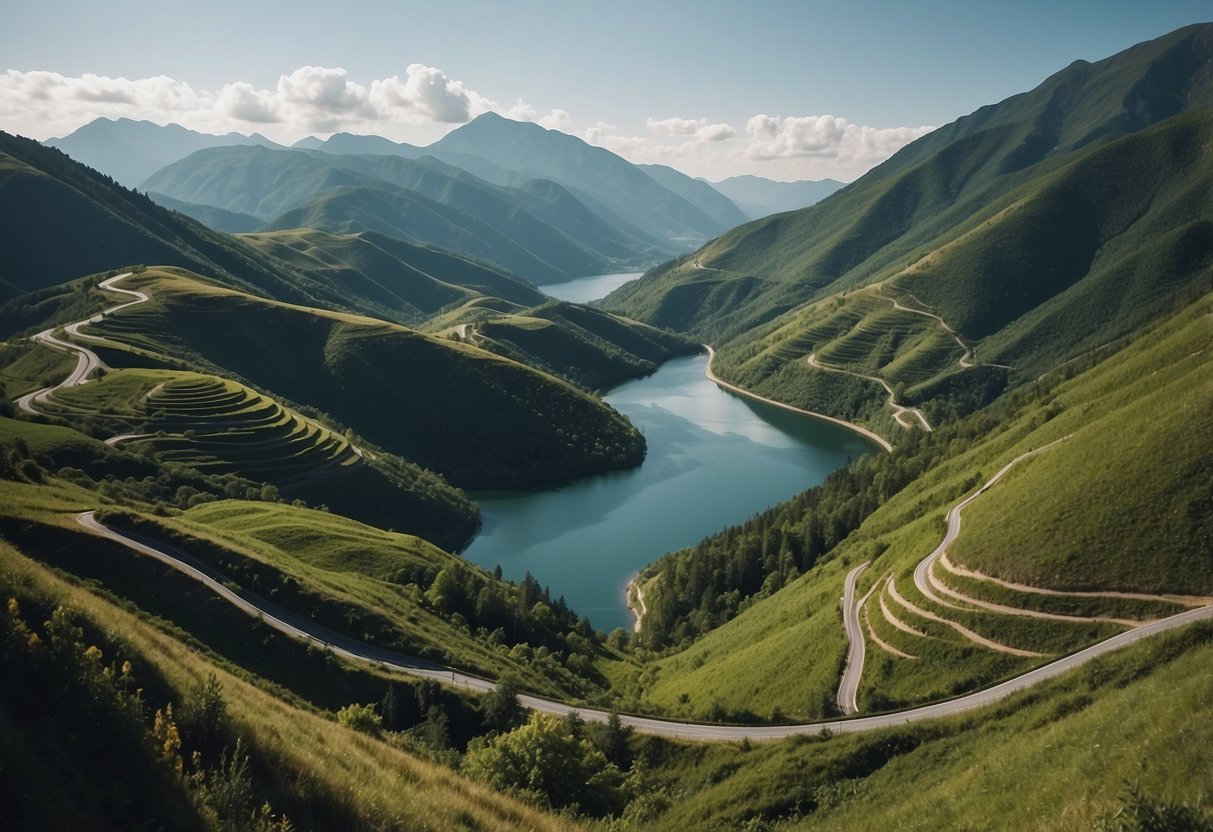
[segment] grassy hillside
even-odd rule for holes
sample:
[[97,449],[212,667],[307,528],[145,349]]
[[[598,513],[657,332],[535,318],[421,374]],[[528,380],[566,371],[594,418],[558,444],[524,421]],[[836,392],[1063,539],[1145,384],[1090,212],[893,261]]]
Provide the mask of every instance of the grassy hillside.
[[644,440],[626,420],[604,404],[558,380],[476,348],[426,337],[417,332],[375,320],[276,303],[208,284],[181,273],[155,271],[130,282],[154,294],[154,300],[106,318],[95,331],[161,354],[186,356],[295,402],[317,408],[379,448],[436,471],[459,486],[502,487],[557,481],[636,464],[644,457]]
[[645,827],[653,830],[759,828],[806,830],[878,830],[896,828],[1036,830],[1115,829],[1207,829],[1213,809],[1206,785],[1213,774],[1199,747],[1209,740],[1210,723],[1201,716],[1207,704],[1207,662],[1213,657],[1208,626],[1147,645],[1143,644],[971,717],[857,736],[823,736],[755,746],[700,746],[665,750],[648,798],[634,809],[648,812]]
[[499,297],[521,304],[534,304],[544,297],[531,284],[489,265],[464,258],[444,250],[412,243],[372,232],[340,235],[302,228],[285,231],[243,235],[243,241],[350,295],[365,298],[381,307],[387,317],[416,325],[446,307],[465,302],[481,294]]
[[109,442],[155,458],[164,463],[187,466],[203,474],[227,475],[270,485],[289,498],[324,506],[347,516],[414,533],[453,550],[468,542],[477,527],[478,513],[467,497],[432,473],[387,453],[367,454],[343,436],[268,397],[237,383],[210,376],[178,371],[121,369],[110,372],[94,383],[59,391],[45,402],[42,411],[110,434]]
[[460,340],[560,376],[590,390],[607,390],[628,379],[650,374],[671,357],[699,352],[700,346],[693,341],[586,306],[555,300],[530,309],[513,309],[500,313],[486,309],[480,304],[465,307],[461,315],[444,317],[443,324],[448,328],[454,320],[460,320],[454,332]]
[[[845,648],[838,606],[844,572],[863,561],[873,561],[860,580],[860,594],[874,589],[865,607],[869,638],[860,707],[873,709],[949,695],[993,681],[1044,659],[1012,655],[973,642],[972,633],[1019,651],[1057,655],[1124,629],[1126,623],[1172,613],[1211,594],[1208,453],[1203,447],[1213,391],[1207,381],[1213,296],[1207,295],[1183,312],[1138,334],[1132,344],[1112,355],[1050,375],[979,414],[917,439],[906,452],[873,460],[856,477],[825,486],[816,500],[798,500],[685,552],[660,560],[643,575],[647,607],[656,611],[654,647],[709,629],[688,647],[653,663],[636,678],[634,695],[681,714],[707,713],[813,715],[832,699]],[[961,598],[926,598],[913,583],[913,568],[941,541],[945,512],[1019,454],[1058,442],[1024,461],[965,511],[960,536],[949,552],[949,562],[975,576],[936,566],[935,578]]]
[[365,735],[204,649],[179,630],[108,598],[64,581],[17,552],[8,542],[0,542],[0,590],[8,607],[0,628],[4,673],[0,675],[0,747],[7,774],[1,787],[13,822],[24,828],[83,825],[104,830],[151,824],[183,829],[368,827],[388,829],[561,829],[566,823],[472,783],[421,756],[425,748]]
[[[1095,64],[1076,63],[1032,91],[978,111],[925,137],[819,205],[746,225],[620,289],[606,306],[644,321],[693,333],[718,347],[723,377],[826,412],[879,425],[879,414],[870,410],[871,391],[851,390],[858,382],[824,378],[829,369],[806,370],[802,362],[816,350],[829,367],[904,384],[907,403],[972,409],[1000,390],[1119,337],[1204,290],[1213,256],[1213,224],[1207,195],[1213,170],[1204,148],[1213,129],[1213,90],[1207,69],[1213,61],[1213,28],[1193,26]],[[958,373],[956,347],[974,349],[976,369]],[[933,328],[923,313],[939,316]]]

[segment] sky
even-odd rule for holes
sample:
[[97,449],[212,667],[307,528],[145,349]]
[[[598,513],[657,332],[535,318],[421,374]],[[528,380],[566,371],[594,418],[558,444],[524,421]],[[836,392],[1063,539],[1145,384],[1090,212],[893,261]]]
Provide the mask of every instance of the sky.
[[1021,0],[997,5],[969,0],[833,0],[694,0],[517,0],[513,2],[346,0],[322,3],[270,0],[106,0],[0,0],[0,129],[39,139],[61,136],[98,117],[147,119],[211,133],[258,132],[281,143],[346,130],[425,146],[486,110],[571,133],[637,162],[662,163],[713,181],[745,173],[781,180],[834,178],[850,182],[908,142],[977,108],[1031,88],[1078,58],[1094,61],[1182,26],[1213,19],[1211,0]]

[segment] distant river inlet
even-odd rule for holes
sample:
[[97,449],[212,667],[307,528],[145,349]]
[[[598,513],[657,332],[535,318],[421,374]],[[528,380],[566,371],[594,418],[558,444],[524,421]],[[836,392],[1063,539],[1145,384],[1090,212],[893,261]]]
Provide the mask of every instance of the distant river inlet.
[[[483,528],[464,556],[490,569],[499,563],[507,577],[520,580],[528,571],[601,630],[632,626],[623,591],[630,576],[666,552],[688,546],[820,482],[849,459],[876,449],[873,444],[845,428],[735,396],[719,389],[705,377],[707,356],[670,360],[651,376],[622,384],[603,397],[643,432],[649,445],[646,460],[636,469],[606,474],[542,492],[480,492],[471,495],[482,508]],[[543,288],[551,294],[577,292],[576,282]]]

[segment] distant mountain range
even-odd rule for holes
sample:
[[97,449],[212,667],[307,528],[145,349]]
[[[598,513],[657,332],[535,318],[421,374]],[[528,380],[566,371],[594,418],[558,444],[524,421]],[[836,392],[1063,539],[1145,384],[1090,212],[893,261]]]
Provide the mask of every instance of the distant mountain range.
[[64,137],[50,139],[42,143],[63,151],[74,159],[111,177],[122,185],[134,188],[161,168],[198,150],[217,146],[246,145],[281,147],[258,133],[247,136],[234,132],[223,135],[204,134],[173,123],[163,126],[144,120],[98,118]]
[[339,233],[374,231],[403,239],[437,245],[508,268],[539,284],[581,275],[644,267],[677,255],[756,216],[810,204],[840,185],[832,182],[778,183],[756,177],[735,178],[715,186],[663,165],[633,165],[617,155],[566,134],[487,113],[425,148],[373,136],[337,133],[324,140],[309,136],[287,149],[259,135],[207,135],[172,124],[163,127],[146,121],[97,119],[68,136],[46,142],[125,185],[147,191],[163,205],[228,233],[308,227]]
[[844,187],[846,183],[831,179],[780,182],[752,175],[733,176],[720,182],[709,182],[712,188],[729,198],[736,206],[747,214],[749,219],[758,219],[771,214],[800,209],[813,205]]

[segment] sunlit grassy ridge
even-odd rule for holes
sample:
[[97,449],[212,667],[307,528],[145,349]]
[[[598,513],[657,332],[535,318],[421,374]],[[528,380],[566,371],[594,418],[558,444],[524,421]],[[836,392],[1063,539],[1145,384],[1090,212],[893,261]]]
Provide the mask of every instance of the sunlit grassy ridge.
[[624,418],[597,400],[552,377],[469,346],[435,339],[382,321],[271,302],[202,282],[179,273],[159,272],[132,285],[148,285],[155,300],[107,318],[96,330],[122,341],[193,359],[265,389],[325,412],[381,448],[443,474],[447,479],[460,485],[499,486],[555,481],[634,464],[643,457],[643,440]]
[[461,340],[566,378],[587,389],[606,390],[636,376],[651,374],[662,363],[672,357],[697,352],[701,347],[691,340],[585,306],[557,301],[550,301],[537,307],[498,314],[486,312],[483,305],[468,307],[456,334]]

